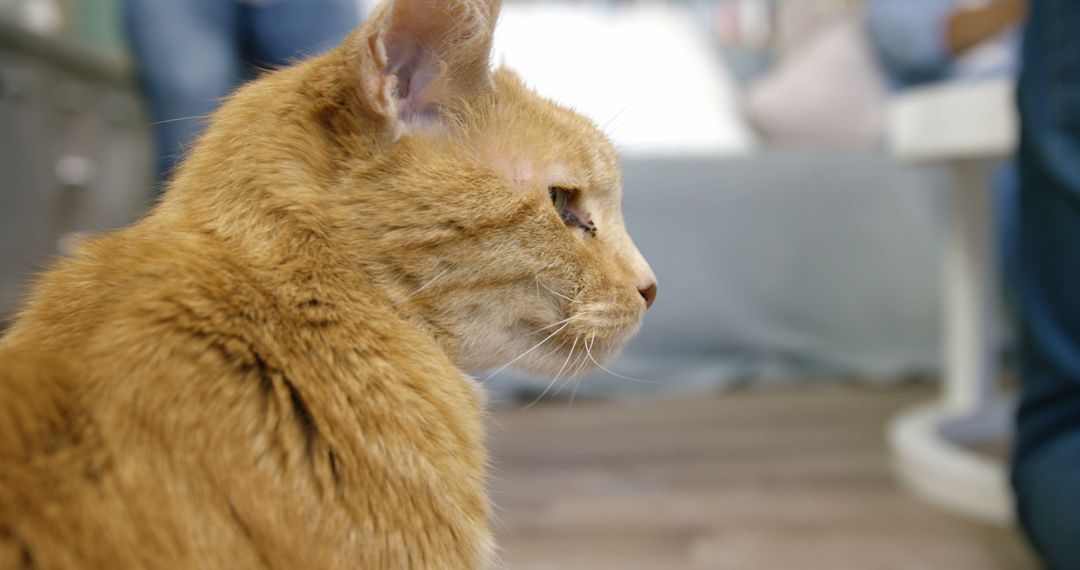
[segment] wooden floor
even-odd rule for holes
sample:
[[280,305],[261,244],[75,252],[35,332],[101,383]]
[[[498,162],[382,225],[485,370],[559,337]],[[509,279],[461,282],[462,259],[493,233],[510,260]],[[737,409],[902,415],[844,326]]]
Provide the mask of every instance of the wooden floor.
[[985,570],[1037,568],[1016,533],[962,521],[915,500],[894,483],[882,428],[897,410],[933,395],[925,387],[880,389],[832,387],[748,392],[690,400],[642,401],[627,403],[576,403],[567,414],[565,402],[539,405],[527,411],[500,411],[492,416],[493,484],[502,566],[516,570],[690,569],[805,570]]

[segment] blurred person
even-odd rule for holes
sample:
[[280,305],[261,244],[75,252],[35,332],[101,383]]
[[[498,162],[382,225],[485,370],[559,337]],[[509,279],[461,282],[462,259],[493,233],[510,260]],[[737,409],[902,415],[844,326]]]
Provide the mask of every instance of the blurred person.
[[938,80],[986,76],[1015,75],[1017,66],[1019,43],[1019,26],[1026,12],[1028,0],[999,0],[988,2],[956,0],[870,0],[867,9],[867,22],[871,37],[887,73],[896,87],[908,87]]
[[[1021,387],[1012,475],[1020,524],[1051,570],[1080,569],[1080,52],[1069,38],[1080,23],[1080,4],[1074,0],[1030,0],[1005,0],[974,7],[962,7],[954,0],[874,0],[868,13],[871,33],[896,87],[905,87],[936,80],[1010,74],[1021,63],[1018,102],[1022,122],[1015,187],[1007,179],[1000,185],[1005,213],[1006,271],[1019,307]],[[1017,25],[1031,9],[1021,51]],[[969,55],[991,45],[978,59]]]
[[[797,49],[789,49],[777,67],[749,88],[745,107],[748,117],[765,139],[773,143],[867,149],[879,147],[885,127],[889,96],[896,91],[935,81],[978,77],[1011,76],[1016,73],[1020,24],[1027,0],[867,0],[863,16],[840,20],[816,32]],[[1016,185],[1007,181],[1014,176],[1004,170],[1003,192]]]
[[205,126],[206,116],[217,108],[223,98],[260,68],[283,66],[298,59],[317,54],[335,46],[360,22],[359,3],[355,0],[125,0],[123,7],[124,24],[129,38],[137,72],[148,99],[158,151],[157,179],[160,186],[182,160],[185,150]]
[[1019,88],[1019,106],[1021,117],[1019,228],[1020,266],[1017,288],[1021,312],[1021,399],[1013,474],[1021,524],[1051,569],[1080,569],[1080,50],[1072,37],[1080,26],[1080,3],[1073,0],[1033,0],[1022,53],[1023,66]]
[[[936,81],[1015,77],[1019,69],[1021,28],[1030,0],[870,0],[867,10],[867,26],[881,63],[894,89],[905,89]],[[1018,285],[1017,237],[1019,180],[1015,164],[1008,162],[998,170],[994,186],[997,208],[1000,259],[1003,269],[1002,275],[1010,291]]]

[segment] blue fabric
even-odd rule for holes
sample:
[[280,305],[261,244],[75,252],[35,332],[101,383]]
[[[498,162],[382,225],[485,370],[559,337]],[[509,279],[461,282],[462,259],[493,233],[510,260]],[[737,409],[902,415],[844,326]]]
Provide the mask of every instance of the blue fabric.
[[1010,161],[998,168],[992,183],[995,201],[998,226],[997,244],[1001,277],[1004,282],[1004,289],[1010,301],[1018,285],[1019,265],[1018,229],[1019,203],[1019,174],[1015,161]]
[[1020,39],[1016,29],[1009,30],[960,56],[951,54],[947,45],[948,27],[952,15],[961,8],[958,0],[869,0],[866,13],[868,31],[884,69],[894,87],[904,88],[941,80],[976,79],[1016,75]]
[[1019,167],[1021,186],[1019,205],[1018,301],[1021,314],[1021,403],[1018,415],[1018,437],[1013,474],[1021,523],[1052,569],[1074,569],[1080,567],[1080,51],[1073,35],[1080,24],[1080,4],[1074,0],[1034,0],[1025,40],[1019,98],[1022,121]]
[[895,83],[905,86],[941,79],[947,76],[951,66],[952,60],[946,44],[948,19],[955,9],[955,0],[872,0],[867,7],[866,16],[870,35],[887,70]]
[[251,58],[256,65],[275,67],[289,64],[297,60],[324,52],[338,45],[346,34],[359,23],[358,6],[356,0],[286,0],[273,2],[263,6],[244,7],[242,21],[246,24]]
[[252,66],[267,68],[282,66],[333,47],[360,21],[355,0],[281,0],[251,5],[232,0],[125,0],[124,21],[138,73],[148,100],[159,155],[158,181],[164,181],[184,156],[185,151],[205,126],[205,119],[231,91],[252,74]]

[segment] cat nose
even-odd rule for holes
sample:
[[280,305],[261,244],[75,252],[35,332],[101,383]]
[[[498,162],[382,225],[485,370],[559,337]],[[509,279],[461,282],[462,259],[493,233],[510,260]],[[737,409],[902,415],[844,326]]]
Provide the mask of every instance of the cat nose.
[[657,295],[657,287],[656,283],[651,283],[644,287],[638,287],[639,292],[645,301],[647,309],[651,307]]

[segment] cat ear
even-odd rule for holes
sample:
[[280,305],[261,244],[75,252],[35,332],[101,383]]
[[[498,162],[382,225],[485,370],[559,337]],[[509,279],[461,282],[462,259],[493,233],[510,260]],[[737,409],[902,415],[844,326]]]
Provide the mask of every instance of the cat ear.
[[438,119],[439,107],[459,98],[491,89],[490,54],[494,28],[500,5],[499,0],[387,0],[373,14],[354,39],[362,91],[369,109],[395,129],[423,126]]

